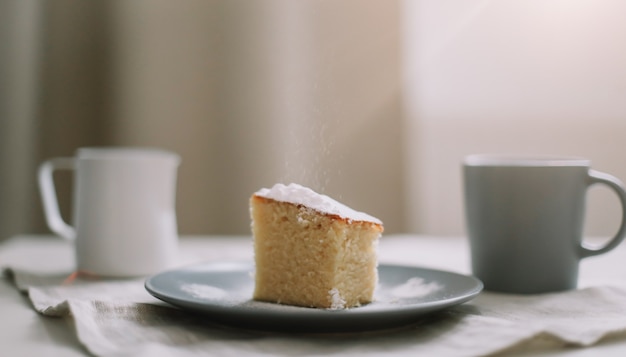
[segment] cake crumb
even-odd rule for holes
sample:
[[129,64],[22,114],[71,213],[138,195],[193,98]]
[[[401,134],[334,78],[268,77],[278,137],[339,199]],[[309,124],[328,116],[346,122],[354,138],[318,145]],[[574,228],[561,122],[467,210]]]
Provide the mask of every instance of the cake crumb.
[[342,298],[337,288],[334,288],[329,291],[329,293],[331,300],[331,305],[329,309],[333,310],[340,309],[344,309],[346,301]]

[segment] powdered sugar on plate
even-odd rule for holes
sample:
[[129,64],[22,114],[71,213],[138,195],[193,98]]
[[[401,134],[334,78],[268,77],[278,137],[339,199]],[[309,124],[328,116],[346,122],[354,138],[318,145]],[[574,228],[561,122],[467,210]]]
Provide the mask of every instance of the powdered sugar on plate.
[[391,289],[391,296],[395,298],[416,298],[425,296],[441,290],[443,287],[440,283],[433,281],[429,282],[425,282],[424,279],[418,277],[414,277],[409,279],[404,283],[400,285],[396,286]]
[[228,292],[220,288],[208,285],[202,284],[181,284],[180,287],[181,290],[196,298],[208,300],[218,300],[225,299],[229,294]]
[[370,222],[382,225],[382,221],[370,215],[355,210],[325,195],[316,192],[309,188],[293,183],[286,185],[278,183],[274,185],[271,189],[263,188],[255,193],[256,196],[272,199],[278,201],[291,203],[305,206],[320,212],[339,216],[348,220]]

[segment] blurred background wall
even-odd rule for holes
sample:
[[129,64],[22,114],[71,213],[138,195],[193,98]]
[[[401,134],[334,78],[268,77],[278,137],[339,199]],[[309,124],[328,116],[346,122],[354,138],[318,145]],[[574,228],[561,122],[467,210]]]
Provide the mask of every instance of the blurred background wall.
[[[446,235],[464,235],[460,167],[464,155],[481,152],[525,154],[581,155],[591,159],[594,167],[626,179],[624,158],[626,127],[626,22],[621,20],[626,4],[618,0],[395,0],[304,0],[180,0],[90,1],[0,0],[0,239],[17,233],[46,231],[35,181],[36,167],[44,158],[72,155],[77,147],[109,145],[154,146],[177,151],[184,159],[179,172],[177,209],[180,234],[248,234],[249,228],[247,199],[254,190],[280,182],[299,182],[383,219],[387,233],[410,232]],[[614,233],[620,208],[611,193],[596,188],[590,192],[586,232],[597,236]],[[64,213],[69,212],[70,174],[58,175]]]
[[[299,182],[383,219],[389,232],[402,230],[402,169],[400,52],[399,3],[382,1],[192,0],[85,1],[2,0],[0,4],[2,93],[0,103],[0,237],[27,232],[46,232],[35,178],[37,165],[46,158],[72,155],[77,147],[110,145],[155,146],[175,151],[182,156],[178,185],[177,212],[180,234],[249,234],[248,198],[255,190],[281,182]],[[63,212],[68,217],[71,174],[58,175]]]
[[[607,172],[626,180],[626,25],[622,15],[626,12],[626,2],[617,0],[538,0],[518,1],[406,0],[403,9],[404,67],[408,144],[408,216],[416,219],[407,220],[407,230],[428,232],[432,234],[457,234],[464,231],[460,168],[462,157],[472,153],[548,154],[582,156],[591,159],[593,168]],[[617,197],[606,188],[594,187],[588,193],[588,211],[585,229],[589,235],[613,235],[617,230],[621,215]]]

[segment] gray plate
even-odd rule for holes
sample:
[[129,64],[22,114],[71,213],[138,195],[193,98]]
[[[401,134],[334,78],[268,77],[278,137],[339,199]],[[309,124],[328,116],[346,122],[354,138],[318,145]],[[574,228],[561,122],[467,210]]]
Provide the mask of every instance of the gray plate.
[[157,298],[181,308],[207,315],[207,320],[234,326],[257,329],[310,332],[330,332],[374,330],[392,328],[417,322],[423,315],[469,301],[480,293],[483,287],[482,282],[474,277],[443,271],[415,267],[383,264],[379,266],[379,285],[376,290],[374,302],[360,307],[342,310],[334,310],[307,308],[261,302],[251,300],[254,287],[253,271],[255,267],[250,263],[205,263],[161,273],[147,279],[145,285],[147,291]]

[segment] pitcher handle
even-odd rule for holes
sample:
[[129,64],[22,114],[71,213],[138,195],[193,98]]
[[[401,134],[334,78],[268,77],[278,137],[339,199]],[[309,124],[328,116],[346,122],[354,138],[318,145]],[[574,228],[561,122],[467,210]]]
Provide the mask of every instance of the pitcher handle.
[[64,221],[60,213],[53,176],[54,170],[71,170],[75,169],[75,158],[53,158],[44,162],[39,166],[38,173],[38,181],[43,204],[46,221],[48,226],[53,232],[62,237],[69,240],[74,240],[76,236],[75,228]]

